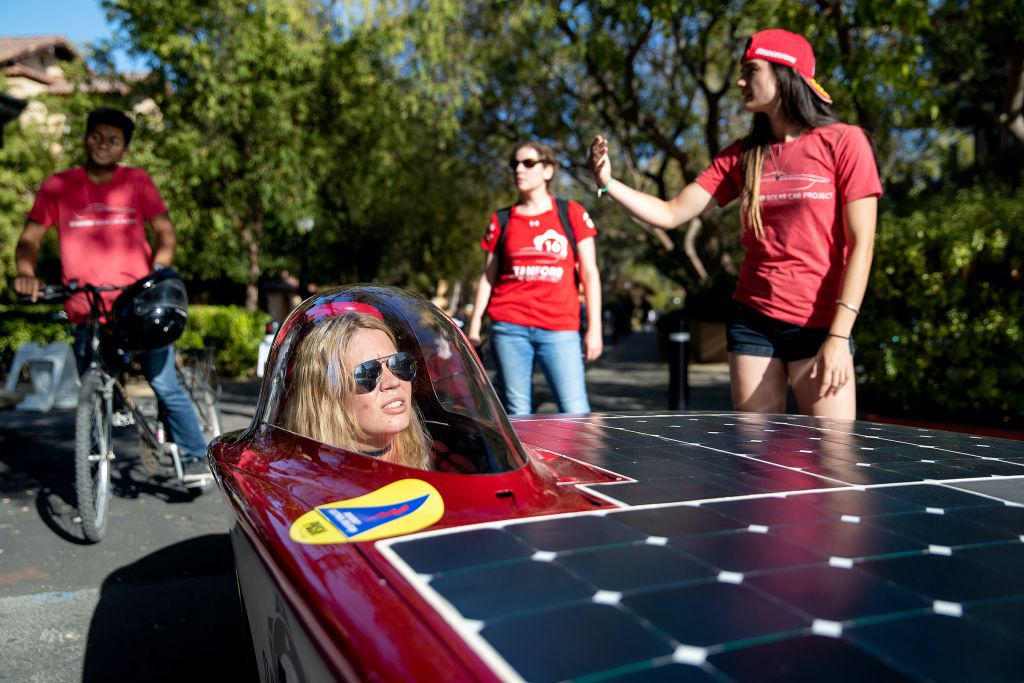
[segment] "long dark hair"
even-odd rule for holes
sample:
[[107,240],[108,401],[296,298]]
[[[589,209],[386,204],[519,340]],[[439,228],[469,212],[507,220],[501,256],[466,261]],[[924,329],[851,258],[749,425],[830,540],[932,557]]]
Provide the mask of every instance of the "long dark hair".
[[[758,238],[765,236],[760,211],[760,184],[767,148],[774,140],[768,116],[763,113],[754,113],[751,132],[745,140],[746,145],[741,157],[744,179],[741,197],[741,211],[745,224],[753,229]],[[776,78],[782,112],[787,119],[805,129],[824,126],[840,122],[827,104],[816,96],[800,75],[791,67],[768,62]]]

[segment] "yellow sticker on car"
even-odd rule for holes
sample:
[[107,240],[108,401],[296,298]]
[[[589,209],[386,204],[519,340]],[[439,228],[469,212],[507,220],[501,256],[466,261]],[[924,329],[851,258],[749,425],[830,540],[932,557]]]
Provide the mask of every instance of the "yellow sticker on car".
[[300,516],[291,526],[290,536],[295,542],[311,544],[327,544],[374,540],[411,533],[431,526],[443,516],[444,506],[439,492],[427,482],[415,479],[403,479],[356,498],[322,505]]

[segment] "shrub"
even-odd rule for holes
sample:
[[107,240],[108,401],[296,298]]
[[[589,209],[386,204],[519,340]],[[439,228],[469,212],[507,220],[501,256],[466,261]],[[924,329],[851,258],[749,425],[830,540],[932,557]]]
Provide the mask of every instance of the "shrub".
[[6,374],[17,348],[23,343],[32,342],[44,345],[54,341],[69,343],[74,342],[71,329],[63,315],[61,306],[49,304],[34,304],[32,305],[0,305],[0,369]]
[[[208,346],[215,348],[215,360],[218,372],[223,376],[238,377],[253,373],[256,365],[259,343],[263,340],[265,324],[270,317],[264,312],[251,313],[240,307],[222,306],[190,305],[186,330],[176,344],[179,349],[198,349]],[[42,344],[57,341],[73,343],[71,327],[62,315],[60,305],[20,305],[16,306],[0,306],[0,366],[5,374],[19,344],[31,341]]]
[[929,199],[908,215],[883,215],[879,225],[872,277],[857,330],[858,362],[862,365],[860,397],[861,408],[867,412],[1019,427],[1024,425],[1024,298],[1021,275],[1024,258],[1024,189],[1009,191],[995,183]]
[[228,306],[190,305],[189,310],[189,319],[184,333],[177,343],[179,349],[199,349],[205,346],[214,348],[216,365],[219,373],[224,376],[239,377],[253,372],[257,361],[258,347],[264,336],[265,325],[270,316],[263,312],[252,313],[241,307]]

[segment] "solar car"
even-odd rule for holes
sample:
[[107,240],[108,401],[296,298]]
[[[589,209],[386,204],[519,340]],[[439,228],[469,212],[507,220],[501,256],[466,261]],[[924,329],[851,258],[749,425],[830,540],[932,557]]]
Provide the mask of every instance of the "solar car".
[[[400,289],[354,285],[322,292],[294,310],[275,336],[256,414],[248,429],[224,435],[210,447],[211,467],[235,517],[232,539],[243,609],[263,681],[1024,681],[1024,443],[927,429],[789,415],[695,412],[506,416],[477,357],[458,327],[427,300]],[[403,351],[413,354],[418,366],[411,392],[432,439],[430,469],[409,468],[319,441],[288,429],[282,417],[294,390],[296,351],[305,336],[333,315],[345,315],[354,304],[378,310]]]

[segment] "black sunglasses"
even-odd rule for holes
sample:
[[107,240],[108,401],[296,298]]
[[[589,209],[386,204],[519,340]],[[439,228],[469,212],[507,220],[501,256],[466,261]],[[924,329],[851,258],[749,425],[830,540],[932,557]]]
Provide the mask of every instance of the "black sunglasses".
[[407,352],[399,352],[389,356],[368,360],[356,366],[353,372],[357,393],[370,393],[376,389],[382,376],[385,363],[390,371],[399,379],[403,381],[410,381],[415,377],[417,369],[417,362],[413,355]]
[[533,159],[517,160],[513,159],[509,164],[509,168],[514,172],[520,164],[524,165],[527,169],[531,169],[538,164],[547,163],[547,161],[543,159]]

